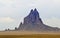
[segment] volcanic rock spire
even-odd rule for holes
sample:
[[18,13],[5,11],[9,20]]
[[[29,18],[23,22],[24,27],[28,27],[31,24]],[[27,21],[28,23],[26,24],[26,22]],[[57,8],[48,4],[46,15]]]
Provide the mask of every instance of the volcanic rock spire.
[[34,11],[32,8],[31,10],[29,14],[30,15],[28,15],[24,18],[24,22],[23,23],[21,22],[18,28],[18,30],[26,30],[33,31],[31,30],[36,31],[59,31],[60,29],[58,28],[51,27],[47,25],[44,24],[41,19],[39,15],[39,13],[35,7]]
[[32,23],[30,24],[34,23],[38,23],[38,22],[42,23],[42,21],[40,17],[39,18],[39,14],[36,8],[33,10],[34,9],[31,10],[29,15],[28,16],[24,18],[24,22],[25,24]]

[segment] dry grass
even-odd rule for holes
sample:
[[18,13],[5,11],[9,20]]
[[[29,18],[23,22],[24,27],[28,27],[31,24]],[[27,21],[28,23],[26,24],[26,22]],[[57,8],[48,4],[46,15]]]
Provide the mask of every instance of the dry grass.
[[0,38],[60,38],[60,35],[56,35],[44,34],[34,34],[36,35],[32,34],[34,35],[0,35]]
[[7,31],[5,32],[0,32],[0,38],[60,38],[60,32],[32,32],[28,31],[30,32],[26,31]]

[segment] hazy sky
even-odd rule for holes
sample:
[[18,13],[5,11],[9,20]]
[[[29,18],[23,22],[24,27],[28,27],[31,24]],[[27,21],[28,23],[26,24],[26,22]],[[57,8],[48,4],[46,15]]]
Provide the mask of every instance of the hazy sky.
[[23,19],[24,17],[28,15],[31,9],[37,8],[38,12],[39,10],[40,18],[41,16],[43,23],[44,21],[44,24],[54,27],[60,27],[60,0],[0,0],[0,30],[3,30],[8,28],[13,29],[16,27],[18,27],[20,23]]

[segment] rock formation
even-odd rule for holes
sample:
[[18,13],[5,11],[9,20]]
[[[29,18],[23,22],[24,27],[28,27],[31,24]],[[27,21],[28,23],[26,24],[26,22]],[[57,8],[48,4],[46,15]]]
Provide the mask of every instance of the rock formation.
[[59,31],[60,29],[58,28],[51,27],[47,25],[44,24],[39,16],[39,13],[35,7],[34,11],[32,8],[29,15],[24,18],[24,23],[21,22],[18,28],[18,30],[22,30],[33,31]]

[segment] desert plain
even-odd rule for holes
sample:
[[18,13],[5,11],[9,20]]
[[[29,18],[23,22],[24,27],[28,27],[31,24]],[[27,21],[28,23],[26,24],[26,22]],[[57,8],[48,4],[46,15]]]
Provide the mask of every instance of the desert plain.
[[60,32],[41,32],[29,31],[1,31],[0,34],[0,38],[60,38]]

